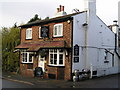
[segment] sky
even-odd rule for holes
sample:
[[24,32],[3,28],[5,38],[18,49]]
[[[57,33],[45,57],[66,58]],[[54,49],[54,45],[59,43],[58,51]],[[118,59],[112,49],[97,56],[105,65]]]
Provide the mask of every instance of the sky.
[[[17,25],[23,24],[27,23],[30,19],[30,18],[34,17],[35,14],[37,14],[43,19],[48,16],[51,17],[53,17],[56,11],[56,8],[58,8],[60,4],[61,5],[65,6],[65,10],[67,13],[68,14],[73,13],[73,9],[77,8],[78,9],[81,11],[85,10],[84,9],[84,0],[17,0],[0,0],[0,28],[3,27],[10,27],[17,23]],[[96,0],[96,5],[97,15],[108,25],[114,24],[113,23],[114,20],[118,20],[118,3],[120,0]]]

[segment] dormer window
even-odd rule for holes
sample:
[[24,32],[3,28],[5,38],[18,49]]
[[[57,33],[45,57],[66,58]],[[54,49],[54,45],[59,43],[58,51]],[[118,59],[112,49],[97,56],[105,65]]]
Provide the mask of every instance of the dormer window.
[[53,37],[62,37],[63,35],[63,24],[55,24],[54,27],[53,33]]
[[27,30],[26,28],[26,39],[32,39],[32,28],[28,28]]

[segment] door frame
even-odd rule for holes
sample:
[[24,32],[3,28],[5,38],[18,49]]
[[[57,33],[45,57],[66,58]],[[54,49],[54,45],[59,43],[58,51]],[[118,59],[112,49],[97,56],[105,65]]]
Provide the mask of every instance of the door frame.
[[[38,67],[42,67],[43,71],[44,73],[45,71],[45,57],[42,58],[40,54],[39,53],[38,62]],[[42,66],[40,66],[40,63],[44,65]]]

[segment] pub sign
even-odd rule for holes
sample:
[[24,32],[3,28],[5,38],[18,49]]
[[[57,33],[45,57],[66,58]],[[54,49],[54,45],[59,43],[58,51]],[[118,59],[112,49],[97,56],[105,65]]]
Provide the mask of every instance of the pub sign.
[[49,26],[42,26],[41,29],[41,37],[49,37]]

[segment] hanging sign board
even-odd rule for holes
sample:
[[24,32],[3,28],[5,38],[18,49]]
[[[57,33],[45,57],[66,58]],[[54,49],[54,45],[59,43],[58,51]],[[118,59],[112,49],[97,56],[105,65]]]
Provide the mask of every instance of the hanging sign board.
[[76,44],[74,47],[74,56],[79,56],[79,46]]
[[75,63],[79,62],[79,57],[74,57],[74,63]]
[[42,26],[41,29],[41,37],[49,37],[49,26]]
[[79,61],[79,46],[76,44],[74,47],[74,63],[78,63]]

